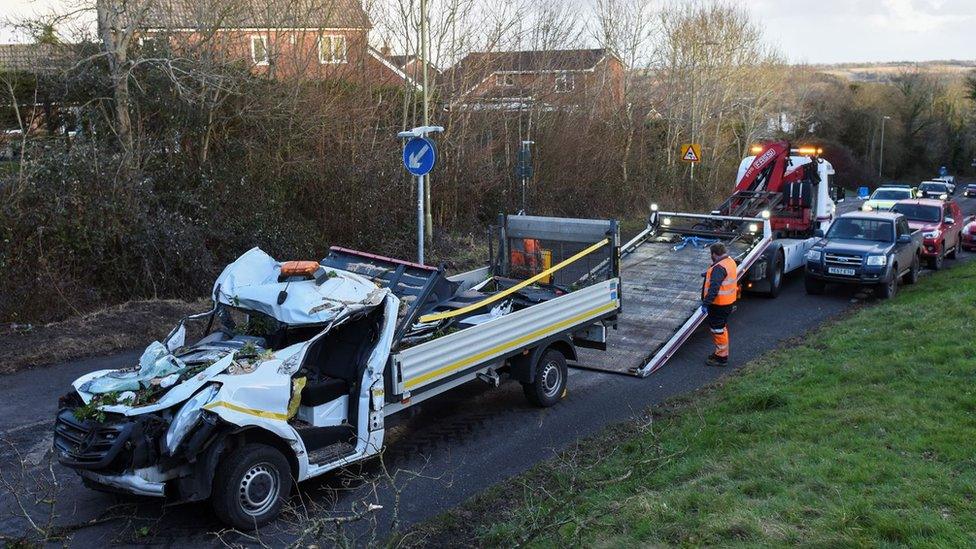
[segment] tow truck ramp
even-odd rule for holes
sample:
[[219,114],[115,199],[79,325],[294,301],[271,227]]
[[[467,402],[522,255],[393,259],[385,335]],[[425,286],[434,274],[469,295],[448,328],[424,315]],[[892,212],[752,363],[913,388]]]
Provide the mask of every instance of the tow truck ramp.
[[703,321],[706,315],[700,311],[703,273],[711,261],[708,246],[714,242],[724,242],[739,266],[738,273],[740,280],[763,255],[772,240],[770,224],[767,219],[665,212],[654,212],[651,216],[647,228],[622,247],[620,256],[622,311],[618,317],[617,330],[610,331],[604,353],[580,348],[578,360],[574,367],[642,377],[646,377],[664,365]]

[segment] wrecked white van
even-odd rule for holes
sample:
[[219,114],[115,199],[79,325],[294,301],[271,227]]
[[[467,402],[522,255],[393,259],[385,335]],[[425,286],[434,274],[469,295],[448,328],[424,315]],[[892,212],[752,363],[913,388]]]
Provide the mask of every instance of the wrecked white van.
[[61,463],[77,471],[90,488],[166,498],[174,502],[210,499],[220,520],[238,528],[259,527],[278,514],[295,481],[302,481],[376,454],[382,449],[386,417],[478,377],[496,386],[502,372],[521,382],[531,403],[552,406],[566,394],[567,360],[576,360],[575,346],[605,347],[607,326],[612,325],[620,308],[617,223],[610,221],[508,216],[499,228],[498,248],[489,267],[447,278],[441,269],[334,247],[322,262],[278,262],[255,247],[226,268],[214,285],[212,311],[184,318],[163,342],[152,342],[132,369],[94,371],[73,382],[73,390],[61,398],[53,443]]

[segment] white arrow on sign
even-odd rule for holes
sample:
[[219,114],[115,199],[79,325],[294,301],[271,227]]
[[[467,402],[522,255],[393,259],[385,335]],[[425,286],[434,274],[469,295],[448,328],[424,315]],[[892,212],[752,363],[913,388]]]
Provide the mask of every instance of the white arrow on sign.
[[418,169],[421,165],[420,161],[428,151],[430,149],[429,145],[425,144],[421,149],[414,154],[409,155],[408,164],[410,168],[414,169]]

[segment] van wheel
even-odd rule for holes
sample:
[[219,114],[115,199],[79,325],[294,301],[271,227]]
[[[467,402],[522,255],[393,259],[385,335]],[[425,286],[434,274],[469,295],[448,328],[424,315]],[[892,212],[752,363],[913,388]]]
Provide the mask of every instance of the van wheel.
[[219,519],[229,525],[242,530],[251,530],[268,523],[278,515],[291,490],[292,478],[288,462],[281,452],[268,445],[251,443],[233,451],[220,463],[214,481],[212,497],[212,506]]
[[523,383],[523,390],[526,397],[533,405],[541,407],[550,407],[554,405],[565,396],[568,376],[568,370],[565,357],[561,352],[553,349],[548,349],[535,366],[534,379],[533,383]]

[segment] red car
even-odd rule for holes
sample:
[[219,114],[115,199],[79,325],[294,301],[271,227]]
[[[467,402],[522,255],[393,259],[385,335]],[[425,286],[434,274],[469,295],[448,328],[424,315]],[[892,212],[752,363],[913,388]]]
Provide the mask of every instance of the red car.
[[922,259],[926,259],[931,269],[938,270],[942,267],[944,258],[955,259],[963,243],[961,234],[964,223],[961,210],[955,200],[944,201],[937,199],[912,199],[897,202],[891,210],[902,214],[908,219],[910,229],[923,231]]
[[965,225],[963,228],[961,236],[961,248],[966,251],[976,251],[976,216],[971,216],[964,221]]

